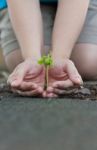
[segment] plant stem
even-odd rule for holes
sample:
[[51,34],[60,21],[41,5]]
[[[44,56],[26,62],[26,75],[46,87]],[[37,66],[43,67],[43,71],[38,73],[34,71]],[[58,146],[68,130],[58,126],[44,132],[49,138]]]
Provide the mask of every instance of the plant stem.
[[49,83],[48,79],[49,81],[48,76],[49,66],[46,66],[46,89],[48,86],[48,81]]

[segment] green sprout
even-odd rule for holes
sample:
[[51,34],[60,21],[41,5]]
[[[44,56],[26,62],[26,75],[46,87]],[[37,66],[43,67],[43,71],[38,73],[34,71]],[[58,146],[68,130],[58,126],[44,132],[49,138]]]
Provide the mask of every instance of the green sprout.
[[38,62],[38,64],[42,65],[43,64],[45,66],[46,70],[46,76],[45,74],[46,83],[45,88],[49,87],[48,86],[48,79],[49,81],[48,77],[48,73],[50,66],[54,65],[53,64],[53,61],[51,55],[49,54],[46,56],[42,56],[42,57]]
[[44,64],[46,66],[51,66],[53,63],[52,58],[50,54],[46,55],[48,56],[42,56],[42,58],[37,62],[40,64]]

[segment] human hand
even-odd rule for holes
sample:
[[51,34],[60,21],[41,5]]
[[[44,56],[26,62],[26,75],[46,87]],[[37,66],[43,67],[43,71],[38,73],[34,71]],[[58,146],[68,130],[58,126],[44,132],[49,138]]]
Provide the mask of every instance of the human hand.
[[83,84],[82,78],[81,77],[76,68],[74,64],[71,60],[67,59],[63,60],[55,62],[54,63],[53,68],[52,66],[49,70],[48,76],[49,80],[49,85],[46,92],[43,93],[43,96],[46,97],[59,97],[57,96],[62,95],[66,94],[64,92],[67,88],[72,87],[76,85],[79,86]]
[[10,86],[13,92],[17,93],[23,96],[34,96],[41,95],[43,91],[45,79],[45,75],[44,66],[41,65],[41,66],[31,59],[27,59],[29,60],[26,60],[17,66],[14,70],[9,77],[7,82]]

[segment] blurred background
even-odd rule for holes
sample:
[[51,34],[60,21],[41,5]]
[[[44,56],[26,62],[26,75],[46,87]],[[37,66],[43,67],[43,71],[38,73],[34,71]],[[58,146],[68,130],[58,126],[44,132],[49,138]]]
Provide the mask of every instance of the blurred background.
[[2,70],[6,70],[6,66],[4,60],[2,52],[2,49],[0,47],[0,72]]
[[0,47],[0,83],[5,82],[7,80],[8,76],[8,72],[7,68],[5,64],[4,58],[2,53],[2,49]]

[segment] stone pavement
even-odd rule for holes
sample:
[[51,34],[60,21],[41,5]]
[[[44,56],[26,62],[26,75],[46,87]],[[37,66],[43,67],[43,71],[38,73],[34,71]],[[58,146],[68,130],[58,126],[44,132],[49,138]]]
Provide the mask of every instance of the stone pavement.
[[95,101],[74,100],[66,98],[55,99],[51,99],[33,98],[27,98],[16,96],[12,94],[6,94],[6,93],[1,96],[0,107],[0,150],[97,150],[97,102]]

